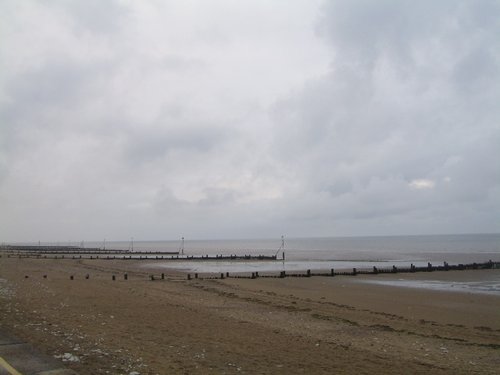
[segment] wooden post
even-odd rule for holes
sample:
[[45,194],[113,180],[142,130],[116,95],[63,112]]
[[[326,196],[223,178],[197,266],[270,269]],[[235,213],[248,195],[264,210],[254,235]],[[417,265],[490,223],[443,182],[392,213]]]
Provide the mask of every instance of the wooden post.
[[333,278],[334,274],[334,270],[335,269],[331,268],[331,275]]
[[198,273],[195,273],[195,279],[199,278],[198,277]]
[[358,269],[354,268],[353,269],[352,275],[355,276],[357,275],[357,270]]
[[221,273],[221,279],[224,279],[224,273]]
[[70,277],[70,280],[74,280],[74,276],[72,274]]
[[191,275],[189,274],[187,274],[187,279],[190,280],[191,280]]
[[307,277],[311,277],[311,271],[309,268],[307,271]]
[[126,272],[124,275],[124,280],[128,280],[128,275]]
[[165,275],[163,272],[161,275],[161,279],[164,280],[165,279]]
[[112,280],[115,281],[116,279],[115,275],[112,275]]

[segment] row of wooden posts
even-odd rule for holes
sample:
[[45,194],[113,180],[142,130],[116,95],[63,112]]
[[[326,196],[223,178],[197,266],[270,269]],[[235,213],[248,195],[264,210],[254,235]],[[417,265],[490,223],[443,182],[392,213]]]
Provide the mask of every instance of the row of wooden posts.
[[[309,269],[304,272],[297,272],[289,273],[282,271],[278,274],[259,274],[259,272],[253,272],[250,274],[243,274],[239,273],[230,275],[229,271],[225,273],[220,273],[220,277],[216,275],[200,277],[198,273],[194,273],[193,277],[189,272],[187,275],[187,280],[198,279],[214,279],[237,278],[255,279],[260,277],[265,278],[305,277],[320,276],[354,276],[362,274],[373,274],[400,273],[429,272],[438,271],[461,270],[472,270],[500,268],[500,262],[490,261],[483,263],[479,263],[450,265],[445,261],[442,266],[434,266],[430,263],[425,267],[417,267],[411,263],[410,268],[399,268],[393,265],[392,268],[388,268],[380,269],[374,266],[371,270],[367,269],[359,270],[353,267],[352,271],[342,271],[338,272],[331,268],[329,272],[313,272]],[[159,279],[164,280],[166,275],[162,272],[160,276],[154,275],[149,275],[149,279],[152,281]],[[128,281],[128,274],[124,273],[123,279]],[[116,275],[112,274],[111,278],[114,282],[116,279]],[[89,279],[90,275],[86,274],[84,279]],[[70,280],[74,280],[74,275],[70,275]],[[43,275],[43,278],[47,279],[47,275]],[[25,278],[30,278],[26,274]]]
[[[158,278],[162,280],[166,279],[165,278],[165,274],[163,273],[162,272],[161,276],[149,275],[149,279],[152,281],[156,280]],[[127,273],[123,274],[123,280],[128,280],[128,274]],[[114,282],[116,279],[116,275],[113,274],[111,277],[111,278]],[[75,276],[74,275],[70,275],[69,278],[70,280],[74,280],[75,278]],[[85,279],[90,279],[90,274],[86,274],[85,277]],[[48,275],[44,274],[42,278],[47,279],[48,277]],[[24,275],[25,279],[28,279],[29,277],[28,275]]]
[[[19,254],[23,253],[28,255],[49,254],[127,254],[134,254],[134,251],[130,249],[109,249],[94,247],[62,246],[40,246],[32,245],[34,246],[26,245],[0,245],[0,251],[13,254]],[[141,250],[136,253],[166,255],[175,255],[179,254],[179,251],[156,250]]]
[[[404,273],[427,272],[439,271],[462,270],[472,270],[485,269],[500,268],[500,262],[494,262],[490,260],[488,262],[467,264],[450,265],[445,261],[442,266],[434,266],[430,263],[425,267],[417,267],[413,264],[406,268],[399,268],[394,265],[390,268],[378,268],[374,266],[372,269],[361,269],[353,268],[352,271],[336,271],[332,267],[329,272],[313,272],[309,269],[304,272],[296,272],[288,273],[285,271],[280,271],[279,275],[266,273],[267,274],[259,274],[259,272],[253,272],[250,274],[243,275],[239,274],[235,275],[230,275],[229,272],[224,273],[220,273],[220,276],[214,276],[204,277],[204,279],[244,278],[249,279],[255,279],[260,277],[267,278],[303,277],[322,276],[327,276],[331,277],[340,275],[343,276],[354,276],[363,274],[368,275],[395,273]],[[191,281],[192,277],[191,274],[187,274],[187,279]],[[198,279],[199,277],[198,273],[195,273],[193,278]]]
[[[86,257],[81,255],[74,255],[70,256],[60,255],[53,255],[30,254],[22,253],[12,254],[8,253],[6,258],[16,257],[20,259],[23,258],[48,259],[67,259],[80,260],[78,259],[97,260],[167,260],[184,261],[201,260],[199,261],[215,260],[219,261],[224,260],[265,260],[270,261],[278,259],[275,255],[267,256],[269,255],[216,255],[212,256],[208,255],[192,256],[181,256],[177,255],[165,256],[163,255],[159,256],[157,255],[153,257],[152,256],[136,254],[125,256],[101,256],[97,255],[95,256],[91,255]],[[0,253],[0,258],[3,256]]]

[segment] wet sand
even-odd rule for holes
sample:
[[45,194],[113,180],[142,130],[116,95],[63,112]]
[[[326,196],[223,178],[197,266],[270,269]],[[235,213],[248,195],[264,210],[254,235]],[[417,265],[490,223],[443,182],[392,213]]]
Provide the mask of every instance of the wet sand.
[[[18,259],[1,257],[0,266],[0,326],[52,356],[70,353],[75,361],[64,363],[81,374],[128,374],[134,370],[142,374],[267,374],[314,373],[365,374],[372,373],[495,374],[500,364],[500,297],[492,295],[437,291],[361,283],[361,276],[264,279],[186,280],[186,274],[169,271],[165,280],[149,280],[148,275],[155,272],[157,276],[166,270],[144,268],[144,263],[135,261]],[[431,277],[455,280],[496,276],[500,270],[435,272]],[[398,278],[402,275],[376,275],[362,278]],[[404,277],[429,278],[429,274],[411,274]],[[122,277],[127,271],[128,281]]]

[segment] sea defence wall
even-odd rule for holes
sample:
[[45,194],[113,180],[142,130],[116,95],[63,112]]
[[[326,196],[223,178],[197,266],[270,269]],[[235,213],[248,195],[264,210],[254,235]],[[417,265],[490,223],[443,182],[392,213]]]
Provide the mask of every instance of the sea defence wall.
[[253,272],[249,273],[222,273],[216,275],[212,274],[204,274],[203,276],[198,274],[187,274],[187,279],[213,279],[236,278],[256,279],[257,278],[275,278],[298,277],[323,277],[346,276],[368,275],[387,274],[424,272],[447,271],[481,270],[490,269],[500,269],[500,261],[495,261],[489,260],[489,262],[465,264],[450,265],[446,262],[441,265],[433,265],[430,263],[425,267],[417,267],[412,264],[408,267],[398,267],[394,266],[387,268],[380,268],[374,267],[370,269],[360,269],[354,268],[352,270],[341,270],[337,271],[332,268],[328,271],[318,271],[314,272],[311,270],[287,272],[288,271],[279,271],[279,273],[266,272],[266,273]]
[[89,254],[98,255],[121,255],[134,254],[157,255],[175,255],[179,254],[179,251],[153,251],[143,250],[135,252],[129,249],[114,249],[92,248],[88,248],[72,246],[37,246],[33,245],[29,246],[21,245],[4,245],[0,247],[0,253],[11,254],[23,256],[37,257],[39,255],[91,255]]
[[[284,278],[293,277],[300,278],[323,277],[349,276],[405,273],[426,272],[455,271],[477,270],[500,269],[500,261],[490,261],[489,262],[465,264],[450,265],[445,261],[443,265],[435,266],[429,263],[427,267],[415,267],[413,264],[408,267],[377,268],[367,269],[358,269],[354,268],[350,271],[344,270],[336,271],[332,268],[327,272],[313,272],[312,270],[287,272],[288,271],[271,272],[269,271],[264,273],[254,272],[239,272],[231,273],[227,272],[221,273],[187,273],[187,280],[203,280],[226,279],[230,278],[241,279],[274,278]],[[149,274],[148,279],[152,281],[169,279],[164,272],[161,275]],[[123,273],[123,280],[129,280],[129,273]],[[113,281],[117,280],[117,276],[113,273],[111,277]],[[85,279],[91,279],[91,274],[86,274]],[[75,276],[70,274],[70,280],[74,280]],[[44,274],[43,279],[49,278],[47,274]],[[25,275],[24,278],[28,279],[30,275]],[[133,278],[137,279],[137,275]],[[174,277],[178,279],[178,275]]]
[[0,256],[24,258],[47,259],[80,259],[129,260],[143,260],[182,261],[213,261],[246,260],[273,261],[277,260],[277,255],[238,255],[234,254],[228,255],[182,255],[177,251],[149,251],[145,250],[137,251],[113,249],[87,248],[63,246],[21,246],[5,245],[0,247]]
[[[153,251],[144,251],[136,252],[129,250],[90,248],[86,248],[66,246],[25,246],[4,245],[0,247],[0,257],[15,258],[56,259],[120,260],[201,261],[278,261],[277,255],[179,255],[179,252]],[[187,274],[187,279],[209,279],[242,278],[254,279],[260,278],[313,277],[323,277],[369,275],[424,272],[477,270],[492,269],[500,269],[500,261],[486,261],[488,262],[450,265],[446,262],[437,266],[430,263],[425,266],[416,266],[412,263],[407,267],[396,267],[396,266],[380,268],[376,267],[359,269],[354,267],[350,270],[336,270],[332,268],[328,270],[279,271],[279,273],[269,271],[264,273],[254,272],[221,273]],[[150,280],[155,280],[159,278],[151,275]],[[164,273],[161,278],[164,279]]]

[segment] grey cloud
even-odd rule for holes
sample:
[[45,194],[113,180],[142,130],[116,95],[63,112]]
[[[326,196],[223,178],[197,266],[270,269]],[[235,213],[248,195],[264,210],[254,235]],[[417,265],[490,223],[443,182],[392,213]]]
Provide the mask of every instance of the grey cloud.
[[340,61],[344,56],[356,63],[367,64],[373,63],[378,59],[388,54],[391,58],[399,63],[412,64],[414,55],[420,47],[429,48],[434,43],[446,43],[442,46],[460,47],[471,33],[485,30],[488,33],[498,27],[489,14],[497,14],[499,10],[498,2],[492,1],[479,2],[469,1],[458,1],[446,0],[432,3],[428,1],[415,2],[410,0],[396,1],[387,0],[374,2],[369,0],[351,1],[333,1],[325,4],[322,21],[319,25],[318,33],[331,41],[331,45],[338,53]]
[[130,11],[118,1],[114,0],[103,1],[95,0],[89,0],[82,2],[77,0],[65,1],[53,1],[48,5],[62,10],[67,13],[73,22],[73,31],[78,34],[87,32],[103,34],[117,32],[122,27],[127,27],[124,23],[128,17],[132,16]]
[[325,186],[325,191],[329,193],[333,197],[335,197],[351,192],[351,191],[353,187],[351,182],[350,181],[342,180],[337,180],[332,183],[332,184]]
[[124,146],[124,151],[132,163],[149,162],[165,157],[170,152],[177,150],[193,153],[208,153],[214,148],[220,146],[227,140],[228,134],[215,127],[201,126],[191,126],[183,124],[175,126],[154,127],[147,132],[138,130],[130,132],[127,136],[126,146]]
[[494,51],[490,46],[477,46],[470,51],[455,67],[453,71],[453,79],[458,90],[463,91],[470,95],[476,95],[482,97],[491,90],[499,90],[497,85],[491,85],[492,80],[495,80],[499,73],[498,61],[499,61],[498,51]]
[[[92,70],[87,66],[83,66],[67,61],[51,61],[35,70],[25,72],[12,78],[6,85],[6,93],[14,103],[23,103],[22,111],[30,113],[25,109],[29,108],[33,111],[38,111],[46,108],[47,106],[64,108],[68,106],[72,106],[77,104],[77,100],[84,94],[85,85],[97,70]],[[18,117],[21,113],[15,113],[11,116],[11,120]],[[21,110],[18,106],[16,109]]]
[[[5,43],[0,44],[0,196],[0,236],[18,239],[54,238],[64,231],[64,237],[178,238],[179,233],[192,237],[264,237],[283,233],[295,236],[427,233],[498,230],[494,220],[500,208],[500,177],[495,158],[500,141],[499,24],[500,6],[497,1],[404,1],[327,1],[316,12],[317,2],[200,5],[204,11],[194,14],[186,3],[63,2],[33,3],[3,2],[0,8],[10,15],[0,26]],[[23,25],[39,24],[37,31]]]
[[225,206],[234,204],[235,198],[235,192],[229,189],[213,188],[205,189],[204,192],[205,197],[198,204],[210,206],[217,205],[223,205]]
[[[386,220],[391,216],[427,212],[430,218],[437,207],[466,207],[473,202],[485,201],[498,202],[498,197],[493,195],[500,182],[497,173],[490,170],[491,162],[485,158],[493,152],[492,144],[497,144],[498,127],[495,121],[500,116],[493,101],[499,98],[497,72],[500,61],[491,37],[500,31],[498,24],[480,22],[485,16],[480,3],[464,2],[444,2],[431,6],[425,2],[348,2],[336,1],[325,6],[319,33],[328,40],[336,55],[330,73],[312,82],[273,109],[273,119],[276,125],[275,141],[276,158],[283,154],[283,167],[292,169],[305,184],[302,193],[308,193],[312,200],[294,208],[297,217],[308,212],[325,220],[373,219]],[[407,187],[411,180],[428,177],[437,184],[428,191],[412,191]],[[452,58],[446,65],[423,59],[417,54],[432,56],[437,44],[442,55]],[[443,166],[451,155],[460,155],[464,161],[451,169]],[[478,94],[480,100],[471,96]],[[471,37],[476,45],[471,46]]]
[[190,57],[186,57],[178,55],[169,54],[160,60],[160,64],[164,67],[170,70],[188,70],[204,68],[208,65],[201,59]]

